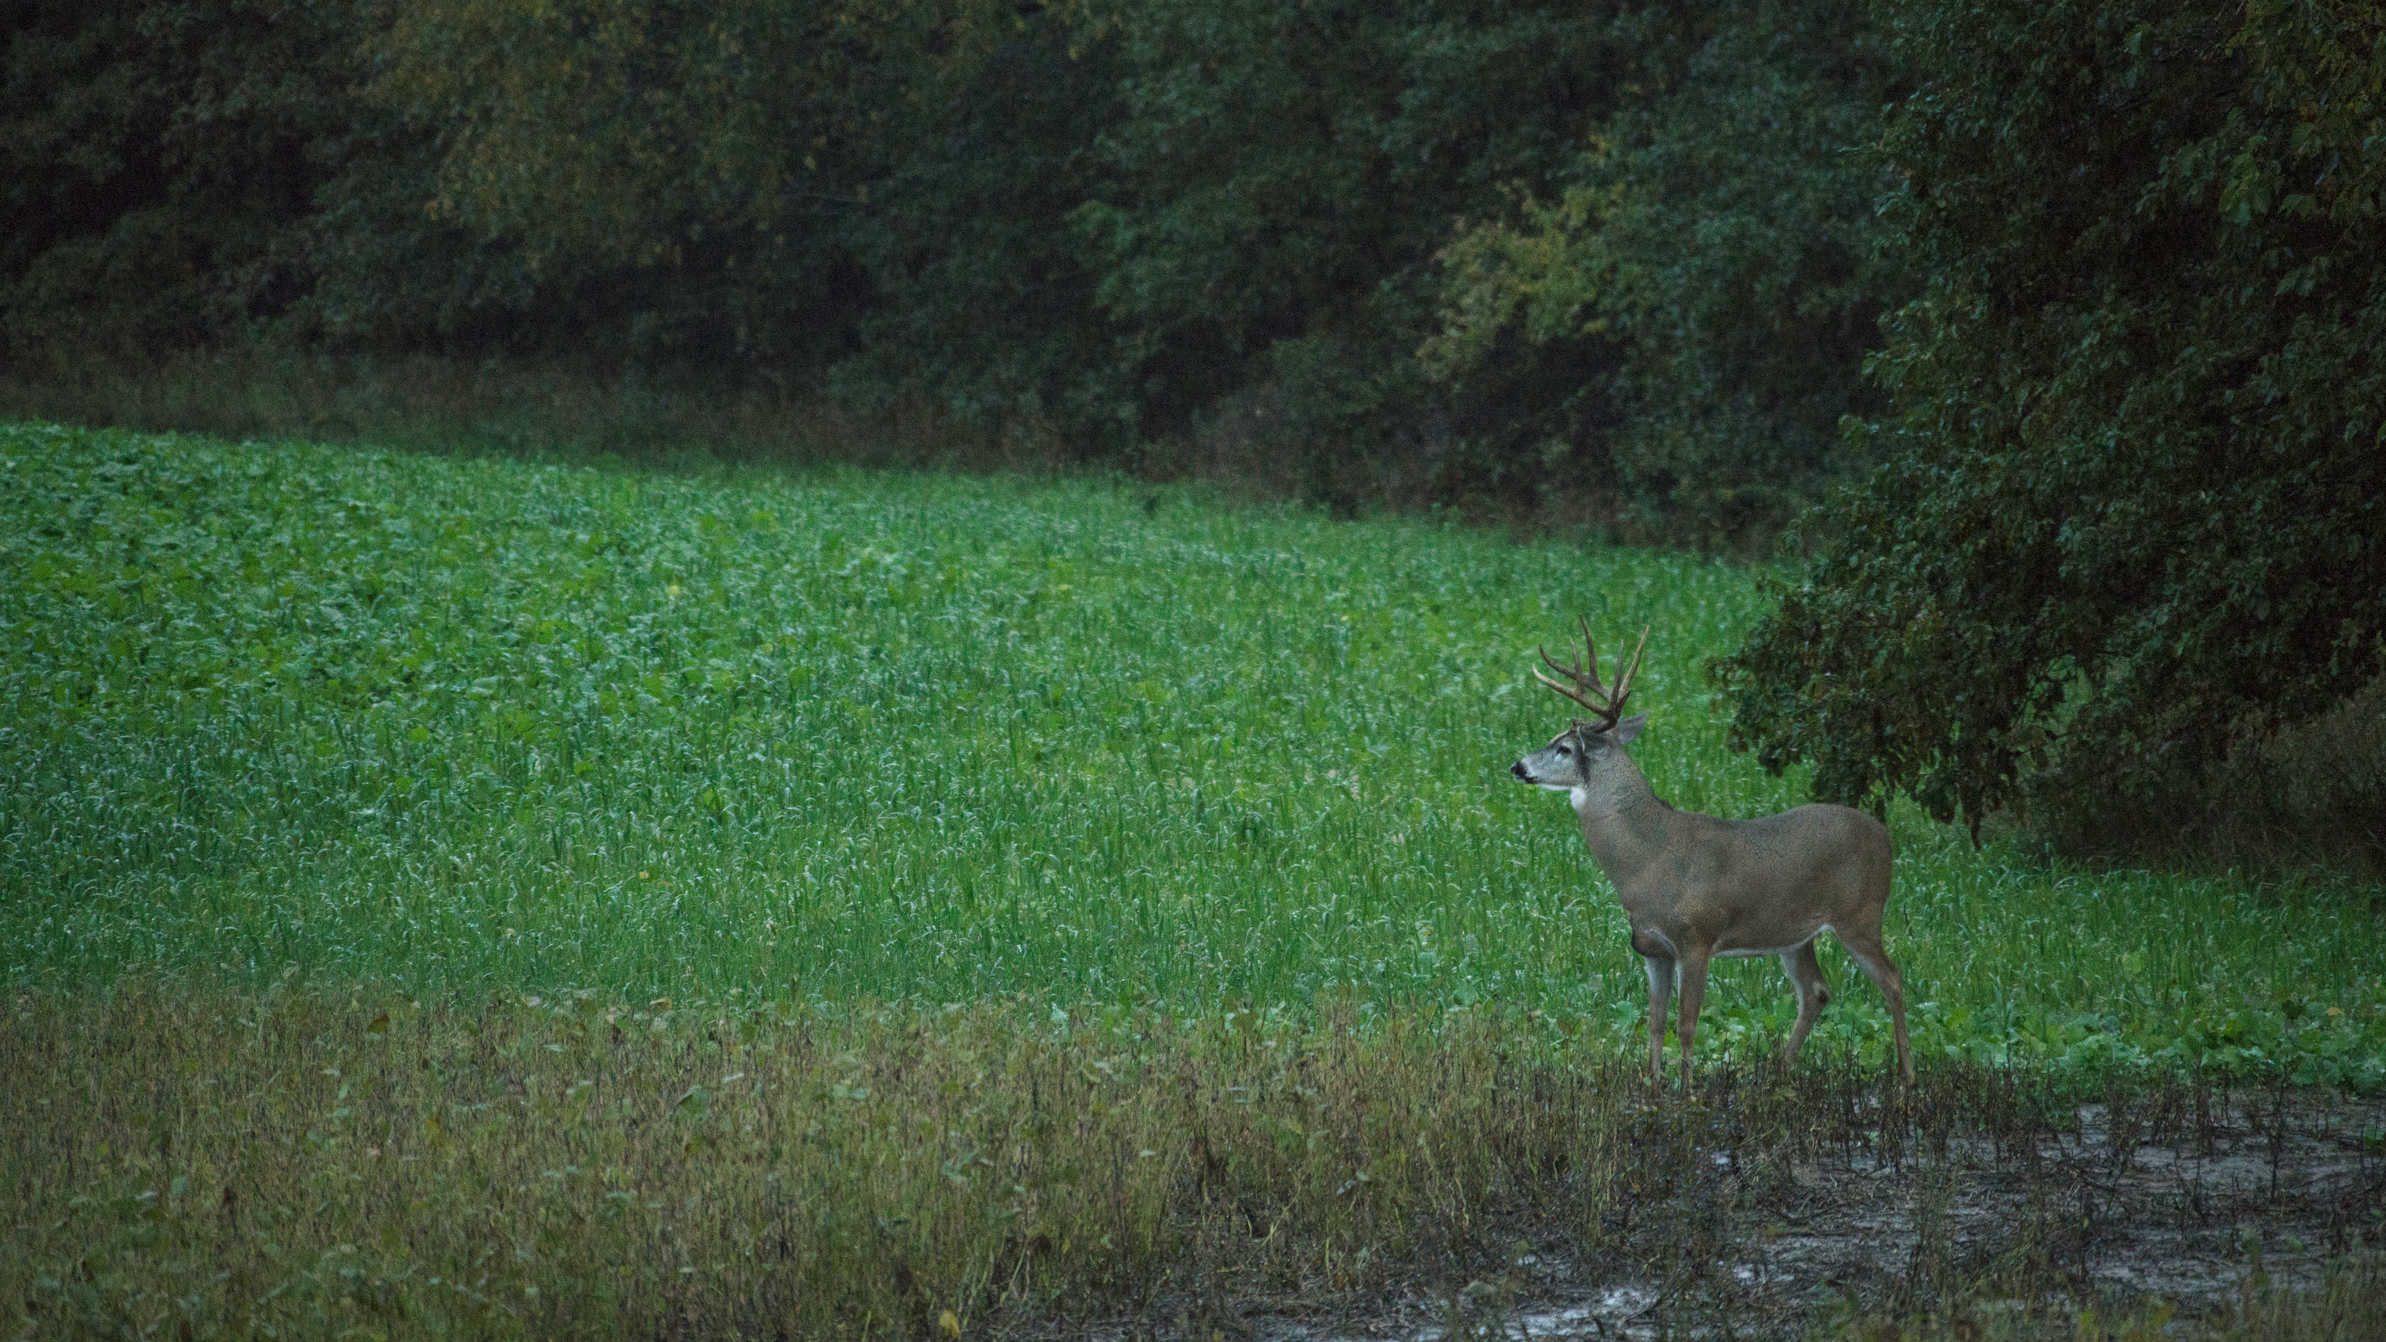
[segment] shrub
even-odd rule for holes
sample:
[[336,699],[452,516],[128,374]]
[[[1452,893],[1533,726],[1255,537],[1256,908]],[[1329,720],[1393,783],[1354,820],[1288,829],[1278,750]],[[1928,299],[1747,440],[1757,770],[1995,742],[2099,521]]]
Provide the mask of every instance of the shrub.
[[1920,83],[1893,115],[1884,145],[1904,181],[1885,211],[1894,255],[1926,282],[1894,316],[1872,369],[1892,404],[1852,436],[1888,464],[1822,514],[1839,541],[1717,673],[1735,709],[1735,741],[1775,768],[1812,759],[1818,795],[1854,800],[1904,790],[1942,819],[2027,800],[2042,814],[2113,807],[2200,824],[2188,800],[2279,725],[2312,719],[2386,671],[2386,367],[2369,355],[2386,343],[2386,265],[2377,222],[2386,203],[2380,20],[2348,7],[2009,2],[1971,8],[1891,5],[1899,53]]

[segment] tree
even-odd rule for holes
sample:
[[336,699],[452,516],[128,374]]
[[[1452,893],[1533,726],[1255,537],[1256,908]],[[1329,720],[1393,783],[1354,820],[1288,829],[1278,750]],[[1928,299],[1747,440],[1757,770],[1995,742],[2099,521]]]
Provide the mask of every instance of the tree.
[[245,0],[207,6],[163,3],[95,6],[34,0],[14,8],[0,81],[0,269],[0,330],[18,358],[59,343],[85,349],[114,346],[139,354],[197,343],[280,314],[309,284],[300,229],[328,172],[321,146],[338,132],[345,106],[339,85],[353,7]]
[[2058,810],[2121,806],[2146,817],[2207,780],[2235,748],[2318,712],[2386,672],[2386,318],[2386,22],[2371,5],[2010,0],[1959,8],[1896,0],[1882,8],[1917,88],[1893,113],[1882,147],[1902,182],[1884,210],[1891,258],[1922,279],[1919,296],[1893,314],[1871,369],[1890,406],[1850,431],[1887,464],[1821,510],[1837,541],[1739,650],[1712,668],[1734,707],[1733,741],[1774,769],[1812,760],[1816,795],[1852,801],[1906,791],[1937,817],[1968,820],[2023,799]]
[[1047,10],[1021,15],[972,59],[923,69],[922,98],[935,112],[920,117],[867,189],[868,205],[845,213],[837,235],[870,281],[873,302],[859,324],[858,348],[831,369],[832,386],[863,403],[920,397],[967,424],[1052,434],[1077,458],[1115,450],[1132,437],[1137,418],[1135,390],[1112,356],[1116,335],[1093,301],[1094,268],[1065,223],[1068,212],[1097,191],[1104,176],[1091,148],[1101,130],[1119,117],[1113,46],[1097,25]]
[[1464,417],[1472,390],[1429,387],[1418,377],[1414,349],[1432,328],[1435,255],[1455,220],[1498,208],[1512,184],[1545,189],[1574,150],[1589,116],[1613,102],[1614,46],[1605,6],[1487,3],[1370,5],[1326,0],[1170,0],[1126,10],[1116,28],[1121,114],[1093,146],[1103,172],[1099,190],[1068,217],[1097,278],[1093,298],[1117,335],[1122,380],[1133,389],[1147,437],[1173,435],[1239,398],[1265,406],[1265,435],[1294,461],[1292,486],[1315,500],[1350,503],[1371,478],[1416,469],[1440,449],[1413,426]]
[[1608,471],[1650,529],[1715,544],[1771,534],[1850,466],[1837,421],[1866,402],[1859,369],[1898,280],[1871,261],[1874,200],[1884,186],[1876,162],[1854,151],[1873,139],[1893,72],[1859,6],[1784,0],[1757,6],[1667,6],[1621,13],[1609,23],[1629,61],[1629,88],[1576,151],[1556,198],[1527,197],[1518,216],[1478,219],[1445,250],[1444,325],[1424,348],[1429,372],[1454,382],[1535,361],[1581,362],[1586,343],[1600,350],[1573,396],[1534,428],[1544,438],[1597,444],[1593,469]]

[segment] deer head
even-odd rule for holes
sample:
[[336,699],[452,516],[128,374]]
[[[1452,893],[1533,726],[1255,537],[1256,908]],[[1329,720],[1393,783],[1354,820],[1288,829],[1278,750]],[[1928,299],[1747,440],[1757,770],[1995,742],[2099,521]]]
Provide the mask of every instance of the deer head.
[[1541,659],[1564,680],[1554,679],[1536,669],[1534,675],[1541,683],[1594,714],[1590,720],[1578,718],[1540,750],[1514,763],[1511,773],[1521,781],[1566,792],[1584,786],[1621,755],[1621,747],[1633,740],[1645,722],[1645,716],[1621,717],[1648,637],[1645,628],[1631,658],[1618,662],[1618,673],[1612,689],[1599,680],[1595,642],[1585,619],[1581,622],[1587,651],[1581,664],[1562,666],[1540,648]]

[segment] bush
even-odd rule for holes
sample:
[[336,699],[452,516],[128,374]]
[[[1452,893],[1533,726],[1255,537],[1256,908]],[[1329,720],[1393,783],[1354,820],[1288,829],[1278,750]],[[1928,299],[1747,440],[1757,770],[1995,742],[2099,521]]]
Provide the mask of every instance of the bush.
[[2109,809],[2200,825],[2193,798],[2231,799],[2217,773],[2279,727],[2318,716],[2386,671],[2386,370],[2371,354],[2386,344],[2386,157],[2376,152],[2386,24],[2324,7],[2009,2],[1956,10],[1916,3],[1890,5],[1900,56],[1920,81],[1892,118],[1884,145],[1904,181],[1885,211],[1894,259],[1925,279],[1920,296],[1896,312],[1872,368],[1892,404],[1852,436],[1888,464],[1821,515],[1840,540],[1716,673],[1734,705],[1735,741],[1775,768],[1812,759],[1818,795],[1853,800],[1907,791],[1942,819],[2025,801],[2042,817]]

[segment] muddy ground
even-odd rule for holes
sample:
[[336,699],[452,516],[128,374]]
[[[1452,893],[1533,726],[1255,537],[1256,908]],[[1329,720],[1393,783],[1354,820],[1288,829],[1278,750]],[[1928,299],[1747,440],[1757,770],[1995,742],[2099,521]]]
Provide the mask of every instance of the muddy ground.
[[1765,1143],[1733,1141],[1728,1120],[1718,1114],[1702,1177],[1678,1181],[1666,1196],[1612,1213],[1628,1223],[1606,1253],[1579,1254],[1580,1236],[1521,1231],[1514,1255],[1447,1285],[1395,1295],[1301,1294],[1275,1300],[1179,1299],[1092,1332],[1110,1339],[1185,1337],[1290,1342],[1467,1337],[1636,1339],[1672,1336],[1787,1336],[1856,1317],[1990,1320],[2093,1306],[2110,1318],[2169,1301],[2177,1319],[2222,1318],[2263,1291],[2318,1289],[2330,1263],[2386,1243],[2386,1097],[2354,1099],[2281,1089],[2263,1092],[2178,1091],[1935,1134],[1884,1121],[1870,1139],[1785,1155]]

